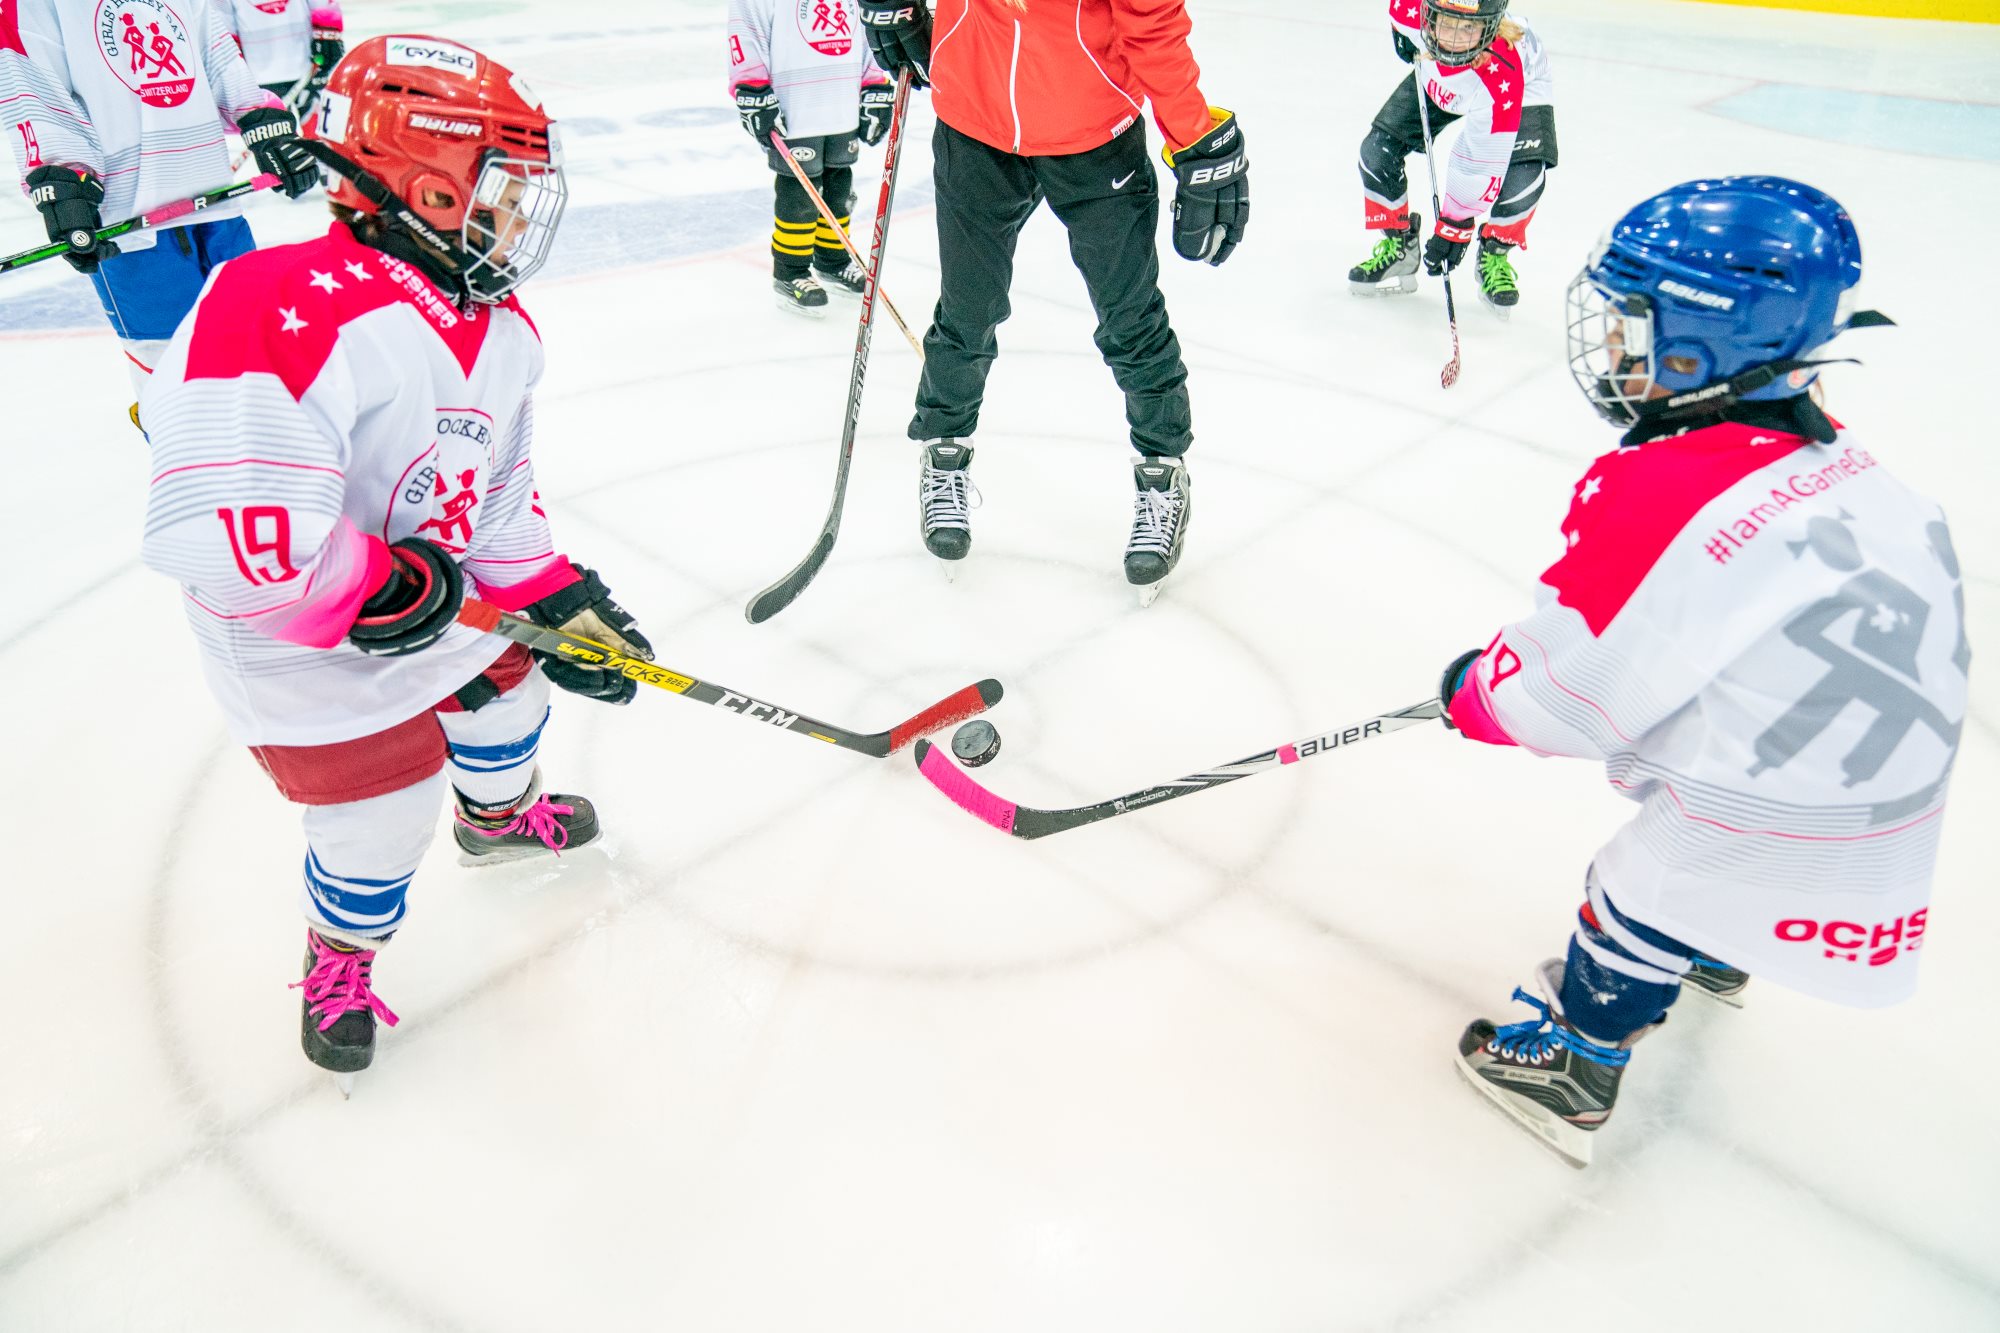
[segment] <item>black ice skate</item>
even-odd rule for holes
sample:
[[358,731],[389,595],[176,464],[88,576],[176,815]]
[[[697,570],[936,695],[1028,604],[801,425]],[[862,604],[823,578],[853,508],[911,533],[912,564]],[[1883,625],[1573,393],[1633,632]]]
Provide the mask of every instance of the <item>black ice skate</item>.
[[1417,273],[1421,249],[1419,235],[1422,219],[1420,214],[1412,213],[1407,228],[1400,230],[1383,230],[1370,256],[1349,271],[1350,290],[1353,294],[1370,296],[1409,293],[1417,289]]
[[1483,301],[1504,319],[1508,317],[1519,300],[1517,278],[1508,256],[1511,247],[1507,243],[1490,238],[1483,238],[1480,243],[1477,268],[1480,294]]
[[1512,1119],[1524,1126],[1572,1166],[1583,1167],[1591,1162],[1592,1136],[1611,1115],[1632,1044],[1653,1028],[1643,1028],[1615,1046],[1602,1045],[1583,1035],[1563,1017],[1559,1000],[1565,964],[1551,959],[1538,968],[1539,984],[1549,998],[1545,1002],[1516,987],[1512,997],[1538,1010],[1538,1018],[1501,1027],[1481,1018],[1468,1026],[1458,1042],[1457,1067],[1470,1084]]
[[[372,991],[371,970],[377,951],[354,943],[333,939],[309,929],[304,978],[292,986],[303,990],[301,1034],[303,1052],[313,1064],[334,1074],[343,1097],[350,1096],[355,1074],[369,1067],[374,1053],[377,1017],[392,1027],[399,1021]],[[385,943],[388,936],[373,943]]]
[[1124,556],[1124,568],[1128,582],[1138,587],[1140,607],[1150,606],[1180,559],[1191,514],[1191,480],[1182,459],[1143,456],[1134,462],[1135,501],[1134,519]]
[[860,264],[851,260],[839,270],[815,267],[814,275],[826,291],[832,294],[859,299],[864,294],[867,274]]
[[823,318],[827,312],[828,300],[826,292],[811,273],[794,278],[775,277],[773,281],[773,288],[779,307],[810,318]]
[[920,457],[920,529],[927,550],[945,564],[948,578],[952,572],[952,563],[964,559],[970,548],[969,511],[978,496],[968,473],[974,450],[968,442],[950,438],[924,442]]
[[461,850],[460,864],[470,866],[486,866],[563,853],[587,845],[600,837],[601,829],[591,802],[582,796],[543,793],[539,771],[527,793],[512,807],[492,808],[472,804],[461,794],[454,794],[454,837]]
[[1683,984],[1692,990],[1734,1008],[1743,1008],[1743,994],[1751,978],[1748,973],[1707,958],[1697,957],[1690,971],[1683,979]]

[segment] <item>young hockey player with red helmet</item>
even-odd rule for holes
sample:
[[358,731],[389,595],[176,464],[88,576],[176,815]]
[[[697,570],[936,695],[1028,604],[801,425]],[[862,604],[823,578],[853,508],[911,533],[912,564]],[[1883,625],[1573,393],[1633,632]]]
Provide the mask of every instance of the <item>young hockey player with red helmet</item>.
[[646,658],[651,649],[596,574],[557,554],[530,464],[534,387],[544,364],[539,338],[514,291],[545,263],[566,200],[557,128],[533,91],[505,66],[450,40],[403,34],[369,39],[347,54],[330,79],[309,148],[332,171],[334,224],[322,239],[247,255],[223,265],[174,339],[143,401],[155,461],[143,557],[180,584],[209,681],[236,740],[249,747],[285,796],[304,807],[303,909],[309,925],[301,1041],[312,1062],[344,1076],[371,1063],[377,1020],[396,1021],[372,989],[375,954],[403,922],[407,892],[449,791],[462,857],[475,864],[571,851],[599,835],[595,811],[585,798],[544,792],[535,760],[553,683],[596,700],[629,702],[635,682],[568,661],[543,660],[455,621],[465,594]]

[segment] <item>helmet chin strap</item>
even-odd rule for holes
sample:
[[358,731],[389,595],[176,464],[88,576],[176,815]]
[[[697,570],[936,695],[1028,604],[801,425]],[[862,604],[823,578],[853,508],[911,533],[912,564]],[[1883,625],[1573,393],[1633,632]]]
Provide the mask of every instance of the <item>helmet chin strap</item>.
[[[1696,389],[1634,404],[1635,423],[1630,434],[1643,437],[1659,435],[1661,426],[1686,419],[1720,415],[1766,387],[1795,371],[1835,364],[1861,364],[1854,358],[1803,359],[1788,358],[1752,368],[1730,378]],[[1832,426],[1816,408],[1801,423],[1805,435],[1826,444],[1834,438]],[[1893,326],[1895,321],[1879,312],[1870,310],[1855,312],[1845,329]]]
[[301,137],[300,144],[326,168],[351,183],[378,211],[377,215],[386,225],[385,239],[401,240],[409,252],[395,256],[417,264],[431,278],[447,289],[461,309],[474,302],[473,290],[464,275],[463,251],[430,225],[380,179],[319,140]]

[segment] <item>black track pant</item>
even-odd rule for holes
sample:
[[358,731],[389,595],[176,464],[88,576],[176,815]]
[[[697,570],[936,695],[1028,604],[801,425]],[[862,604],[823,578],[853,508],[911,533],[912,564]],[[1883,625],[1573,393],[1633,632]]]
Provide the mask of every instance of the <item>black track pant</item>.
[[1187,374],[1158,283],[1157,227],[1160,199],[1142,122],[1098,149],[1066,156],[1022,157],[989,147],[939,122],[933,139],[941,274],[939,300],[924,342],[925,360],[910,438],[971,437],[976,427],[988,372],[997,354],[996,327],[1010,315],[1009,293],[1018,233],[1044,198],[1067,229],[1071,256],[1083,276],[1099,321],[1094,341],[1124,394],[1132,444],[1142,455],[1179,456],[1192,444]]

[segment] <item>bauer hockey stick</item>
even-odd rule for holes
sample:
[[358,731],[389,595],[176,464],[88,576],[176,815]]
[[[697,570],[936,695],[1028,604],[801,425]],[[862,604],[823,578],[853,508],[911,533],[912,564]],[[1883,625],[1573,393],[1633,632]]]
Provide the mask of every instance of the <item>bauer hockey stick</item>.
[[1018,805],[987,790],[948,757],[943,749],[919,740],[913,754],[923,776],[962,809],[998,829],[1019,838],[1034,839],[1077,828],[1216,787],[1440,717],[1445,709],[1436,698],[1341,729],[1317,734],[1218,767],[1158,784],[1104,802],[1064,809],[1040,809]]
[[[840,240],[848,255],[866,271],[870,265],[857,250],[848,233],[809,177],[792,157],[782,135],[774,130],[770,136],[774,149],[783,157],[795,178],[812,199],[822,218]],[[923,354],[921,343],[913,334],[887,293],[883,291],[880,295],[885,308],[921,361]]]
[[886,757],[924,734],[952,726],[986,710],[1003,696],[1002,685],[990,678],[960,690],[883,732],[858,733],[671,670],[656,663],[626,656],[596,641],[542,626],[504,612],[488,603],[467,599],[456,615],[459,623],[553,655],[618,671],[621,675],[701,703],[721,707],[746,718],[875,757]]
[[[1416,90],[1433,206],[1433,227],[1441,221],[1442,213],[1434,157],[1434,144],[1428,114],[1429,95],[1423,87],[1417,85]],[[1461,364],[1460,343],[1449,270],[1447,266],[1441,274],[1452,347],[1451,358],[1441,372],[1441,386],[1447,389],[1455,384],[1459,376]]]
[[[161,206],[139,216],[99,228],[94,234],[95,242],[101,244],[140,230],[158,227],[216,204],[277,185],[279,181],[275,174],[263,173],[248,180]],[[86,234],[79,227],[69,240],[54,242],[0,259],[0,273],[72,253],[71,243],[75,238]]]
[[868,357],[872,339],[873,314],[888,231],[911,84],[911,72],[907,67],[898,75],[871,248],[871,262],[865,264],[866,278],[850,380],[845,421],[833,496],[821,530],[809,554],[785,576],[756,595],[745,608],[750,623],[762,623],[790,605],[825,565],[838,534],[857,431]]

